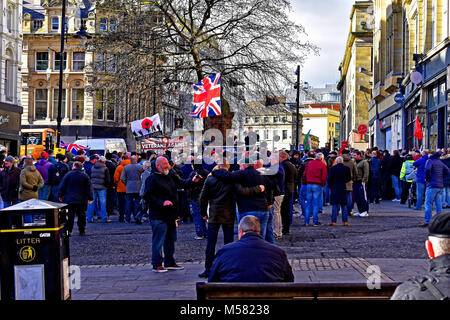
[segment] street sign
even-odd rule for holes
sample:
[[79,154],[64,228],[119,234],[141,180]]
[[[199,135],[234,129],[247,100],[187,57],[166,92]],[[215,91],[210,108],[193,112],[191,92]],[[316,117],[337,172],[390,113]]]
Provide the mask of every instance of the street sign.
[[404,99],[404,98],[403,94],[399,93],[395,95],[394,100],[395,102],[400,104],[403,103]]
[[367,125],[363,124],[360,124],[357,129],[357,132],[361,135],[366,134],[368,130],[368,129]]
[[350,147],[349,146],[349,145],[348,141],[342,141],[341,143],[341,147],[346,148]]

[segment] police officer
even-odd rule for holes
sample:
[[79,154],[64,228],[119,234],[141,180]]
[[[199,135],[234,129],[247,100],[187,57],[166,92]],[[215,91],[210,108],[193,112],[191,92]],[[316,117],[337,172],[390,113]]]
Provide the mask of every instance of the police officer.
[[425,274],[419,275],[403,283],[397,288],[390,300],[450,300],[450,213],[441,213],[434,216],[431,220],[429,226],[429,236],[425,243],[426,250],[430,259],[430,272]]

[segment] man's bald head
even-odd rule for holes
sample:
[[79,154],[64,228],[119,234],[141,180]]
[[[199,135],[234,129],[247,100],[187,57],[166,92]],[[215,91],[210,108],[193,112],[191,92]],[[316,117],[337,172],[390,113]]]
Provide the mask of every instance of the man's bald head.
[[137,162],[137,156],[133,155],[132,157],[131,155],[131,162],[132,164],[136,164]]
[[170,165],[167,159],[168,158],[162,157],[164,156],[160,156],[156,159],[155,163],[157,170],[162,174],[166,175],[168,174],[170,169]]

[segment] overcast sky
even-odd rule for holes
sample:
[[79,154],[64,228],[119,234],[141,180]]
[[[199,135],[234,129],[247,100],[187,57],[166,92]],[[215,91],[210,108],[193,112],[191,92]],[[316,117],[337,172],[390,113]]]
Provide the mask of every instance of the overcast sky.
[[352,6],[355,2],[354,0],[291,0],[293,9],[291,16],[295,22],[302,25],[308,34],[308,39],[313,43],[320,48],[320,55],[308,57],[301,73],[301,80],[307,82],[314,87],[324,87],[328,83],[334,84],[339,81],[340,75],[338,69],[340,63],[345,53],[345,47],[350,26],[350,14]]

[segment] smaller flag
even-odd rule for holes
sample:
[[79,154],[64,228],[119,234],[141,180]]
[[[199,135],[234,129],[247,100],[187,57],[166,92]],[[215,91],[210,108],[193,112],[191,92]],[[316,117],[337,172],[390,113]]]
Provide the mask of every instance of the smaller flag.
[[305,152],[309,151],[310,149],[311,151],[311,146],[310,131],[311,131],[310,129],[304,139],[303,143]]
[[198,118],[203,118],[211,116],[217,116],[221,115],[221,103],[220,94],[221,75],[222,74],[218,73],[211,76],[204,78],[201,82],[192,85],[194,92],[193,105],[194,107],[192,112],[187,115]]
[[423,139],[423,134],[420,123],[418,116],[417,115],[415,122],[415,126],[414,137],[415,137],[420,140]]

